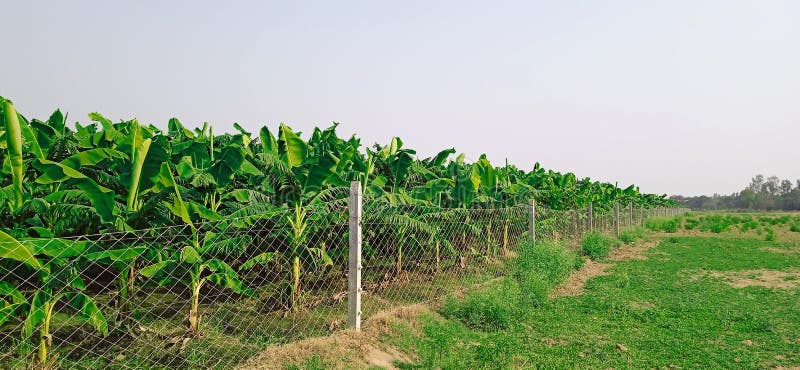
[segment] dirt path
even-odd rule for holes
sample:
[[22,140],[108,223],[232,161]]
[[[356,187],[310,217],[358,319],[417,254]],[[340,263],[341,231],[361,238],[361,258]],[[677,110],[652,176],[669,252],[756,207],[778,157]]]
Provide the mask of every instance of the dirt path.
[[[583,294],[587,281],[598,276],[608,275],[607,269],[615,265],[612,263],[603,263],[590,260],[587,260],[582,268],[572,273],[568,279],[563,283],[555,288],[550,295],[552,298],[564,296],[575,296]],[[648,241],[646,242],[639,242],[632,244],[625,244],[617,248],[612,249],[607,259],[608,261],[635,260],[647,260],[646,251],[658,245],[656,241]]]

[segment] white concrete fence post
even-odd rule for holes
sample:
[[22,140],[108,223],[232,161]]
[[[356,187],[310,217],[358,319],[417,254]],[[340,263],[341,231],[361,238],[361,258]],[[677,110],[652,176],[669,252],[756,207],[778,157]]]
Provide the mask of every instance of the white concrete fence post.
[[616,236],[619,237],[620,233],[620,214],[619,203],[615,202],[614,208],[615,222],[615,226]]
[[535,199],[531,199],[529,206],[529,233],[531,237],[535,244],[536,238],[535,213]]
[[361,224],[362,208],[362,194],[360,180],[351,182],[349,201],[349,248],[348,271],[348,326],[360,332],[361,327],[361,272],[362,266],[361,262],[362,240]]

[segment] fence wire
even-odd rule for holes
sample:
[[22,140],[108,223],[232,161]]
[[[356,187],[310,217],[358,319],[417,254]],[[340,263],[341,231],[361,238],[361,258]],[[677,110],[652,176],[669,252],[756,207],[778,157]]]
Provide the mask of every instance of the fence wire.
[[[349,212],[346,198],[321,205],[261,212],[257,215],[151,229],[48,239],[0,240],[0,368],[52,367],[73,369],[204,368],[234,368],[267,347],[344,329],[347,321]],[[364,199],[362,215],[362,309],[364,319],[394,306],[431,301],[505,274],[503,261],[514,256],[519,240],[529,236],[530,206],[485,209],[451,209],[414,205],[398,205],[377,199]],[[577,240],[590,229],[612,233],[617,227],[613,209],[594,209],[591,222],[587,209],[557,211],[538,206],[535,213],[536,239]],[[649,217],[674,215],[682,210],[621,207],[620,227],[639,226]]]

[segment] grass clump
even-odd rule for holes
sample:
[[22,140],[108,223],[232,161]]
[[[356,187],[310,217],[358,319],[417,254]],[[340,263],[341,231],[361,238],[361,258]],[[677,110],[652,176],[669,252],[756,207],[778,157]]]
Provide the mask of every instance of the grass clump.
[[699,227],[700,231],[706,232],[709,231],[713,233],[720,233],[729,230],[733,223],[737,223],[738,218],[734,216],[710,215],[709,216],[701,217]]
[[287,367],[288,370],[318,370],[327,369],[328,367],[322,360],[319,356],[315,354],[310,358],[303,363],[299,364],[292,364]]
[[520,310],[543,305],[547,301],[550,291],[557,285],[566,280],[572,271],[583,266],[585,259],[556,241],[534,241],[528,240],[521,243],[518,256],[512,263],[512,277],[501,284],[471,292],[460,298],[450,297],[446,299],[442,307],[442,313],[445,317],[458,320],[469,328],[486,331],[506,330],[517,319]]
[[643,228],[632,228],[630,229],[622,230],[620,233],[619,240],[626,244],[631,244],[639,240],[645,239],[647,235],[647,230]]
[[749,220],[741,224],[740,229],[741,232],[746,232],[749,230],[756,230],[759,226],[758,222],[757,222],[753,220]]
[[506,286],[500,288],[494,287],[494,289],[478,291],[468,293],[466,297],[459,299],[451,297],[445,300],[442,310],[442,314],[446,317],[456,319],[460,321],[467,326],[474,329],[491,331],[505,329],[514,321],[516,309],[513,301],[510,297],[510,292],[514,290],[513,287]]
[[619,245],[618,241],[610,237],[599,232],[592,232],[585,234],[582,240],[582,253],[593,260],[598,260],[607,256],[610,252],[612,248]]
[[677,232],[680,225],[680,219],[676,218],[669,219],[659,218],[649,219],[645,222],[645,228],[654,231],[660,231],[669,233],[673,233]]
[[792,232],[796,232],[800,233],[800,223],[796,223],[791,225],[790,226],[789,230]]
[[552,241],[536,242],[526,241],[521,244],[520,253],[517,259],[513,275],[519,287],[520,295],[520,302],[525,306],[533,305],[537,306],[546,302],[549,292],[558,284],[564,281],[573,270],[583,265],[584,261],[574,252],[565,248],[562,244]]
[[765,241],[775,241],[775,233],[773,229],[771,228],[765,228],[766,235],[765,236]]

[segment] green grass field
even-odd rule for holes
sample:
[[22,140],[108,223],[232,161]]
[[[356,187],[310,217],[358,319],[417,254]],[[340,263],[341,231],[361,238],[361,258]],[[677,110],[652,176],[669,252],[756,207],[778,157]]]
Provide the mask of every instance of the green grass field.
[[[437,313],[423,316],[422,330],[413,330],[402,322],[380,340],[403,352],[416,354],[414,361],[394,362],[400,368],[762,368],[790,368],[800,364],[800,239],[787,229],[771,242],[754,233],[691,233],[659,234],[654,238],[658,245],[644,252],[646,258],[614,261],[607,274],[589,280],[583,295],[553,298],[544,304],[532,305],[519,303],[519,285],[510,280],[483,287],[467,297],[443,306]],[[459,312],[469,312],[469,317],[459,316]],[[460,301],[461,309],[453,309]]]

